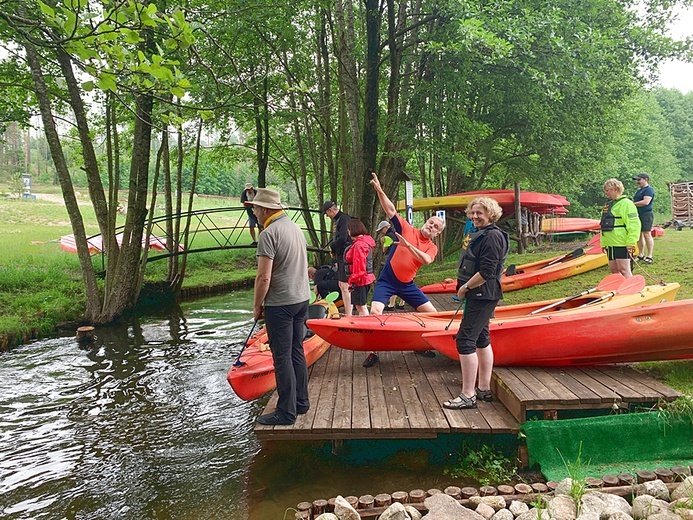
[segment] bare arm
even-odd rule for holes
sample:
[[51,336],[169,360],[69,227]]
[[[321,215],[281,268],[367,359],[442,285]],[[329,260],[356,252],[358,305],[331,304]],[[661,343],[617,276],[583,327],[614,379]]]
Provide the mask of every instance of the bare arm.
[[431,264],[434,259],[428,254],[423,252],[414,246],[410,243],[399,233],[395,233],[398,238],[398,243],[400,247],[406,247],[418,261],[425,265]]
[[396,207],[383,190],[379,180],[376,173],[374,171],[372,174],[372,179],[370,183],[376,191],[380,204],[388,218],[392,218],[393,216],[397,214]]
[[637,207],[643,207],[648,205],[652,199],[652,197],[650,196],[644,196],[642,200],[638,201],[633,204]]
[[253,312],[255,320],[259,320],[262,316],[263,312],[263,304],[268,291],[271,279],[273,260],[265,256],[258,256],[258,270],[255,281],[254,290],[254,299]]

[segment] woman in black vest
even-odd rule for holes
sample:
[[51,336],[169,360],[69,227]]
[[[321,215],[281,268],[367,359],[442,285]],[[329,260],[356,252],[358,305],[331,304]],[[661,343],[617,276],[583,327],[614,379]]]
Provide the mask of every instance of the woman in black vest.
[[465,237],[458,269],[458,297],[464,300],[463,321],[456,338],[462,373],[462,391],[458,397],[444,402],[442,406],[452,409],[468,409],[477,407],[477,399],[489,402],[494,399],[490,389],[493,362],[493,353],[490,343],[489,322],[493,315],[496,305],[503,296],[500,282],[509,248],[508,235],[497,227],[496,223],[502,215],[502,210],[496,201],[489,197],[480,197],[473,200],[468,206],[466,212],[477,230]]

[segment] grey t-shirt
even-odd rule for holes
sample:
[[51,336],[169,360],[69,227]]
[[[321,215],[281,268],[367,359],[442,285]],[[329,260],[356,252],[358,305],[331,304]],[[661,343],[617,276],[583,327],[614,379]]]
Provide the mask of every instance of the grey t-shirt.
[[306,240],[300,228],[283,213],[275,219],[259,234],[256,256],[264,256],[273,260],[272,272],[269,289],[264,302],[264,306],[279,306],[296,304],[309,300],[310,292],[307,270],[308,265]]

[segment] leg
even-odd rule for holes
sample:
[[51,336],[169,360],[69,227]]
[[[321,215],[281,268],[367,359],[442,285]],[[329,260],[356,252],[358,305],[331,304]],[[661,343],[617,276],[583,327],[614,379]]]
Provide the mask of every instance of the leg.
[[266,307],[264,312],[270,347],[274,364],[276,385],[278,395],[277,412],[288,424],[296,420],[296,375],[293,364],[294,336],[294,313],[290,308],[294,306],[282,306],[280,307]]
[[308,388],[308,370],[303,345],[303,339],[305,336],[305,322],[307,318],[308,302],[296,305],[297,309],[293,317],[292,353],[291,358],[296,384],[294,405],[295,409],[295,413],[301,412],[305,413],[309,409]]
[[249,228],[249,231],[253,242],[256,242],[256,232],[255,227],[251,225]]
[[653,258],[653,254],[654,242],[653,237],[651,231],[646,231],[641,234],[642,239],[644,237],[645,249],[647,252],[645,256],[649,258]]
[[367,305],[356,305],[355,307],[358,313],[358,315],[363,316],[367,316],[369,315],[369,311]]
[[[612,272],[615,272],[622,274],[625,278],[629,278],[633,276],[631,271],[630,260],[629,258],[623,259],[619,258],[609,262],[610,267],[612,270]],[[613,261],[616,271],[611,267]]]
[[637,242],[638,258],[641,259],[648,255],[646,254],[645,247],[646,249],[645,236],[644,238],[645,233],[643,232],[642,232]]
[[346,316],[351,316],[352,314],[351,294],[348,289],[349,285],[348,282],[344,282],[340,281],[339,284],[340,291],[342,298],[344,308],[344,312]]
[[477,352],[470,354],[460,354],[460,359],[462,378],[462,394],[469,398],[476,395],[475,389],[477,374],[479,367],[479,360]]
[[416,311],[419,312],[436,312],[436,309],[434,305],[429,301],[429,302],[423,304],[416,307]]
[[371,305],[370,314],[373,315],[382,315],[383,313],[384,307],[385,307],[383,303],[375,301],[372,301]]
[[490,345],[484,348],[477,348],[477,354],[479,362],[478,373],[478,388],[482,390],[490,390],[494,358],[491,346]]

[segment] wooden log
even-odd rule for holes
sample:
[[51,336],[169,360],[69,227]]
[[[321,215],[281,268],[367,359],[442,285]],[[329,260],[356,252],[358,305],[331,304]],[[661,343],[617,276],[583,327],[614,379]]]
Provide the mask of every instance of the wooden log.
[[514,486],[514,488],[517,494],[527,494],[532,493],[532,489],[530,485],[522,483],[519,483]]
[[414,489],[416,490],[411,490],[409,493],[409,499],[410,503],[416,504],[419,503],[423,503],[425,498],[426,498],[426,493],[424,490],[420,489]]
[[336,497],[335,497],[328,499],[327,510],[325,511],[329,512],[333,512],[335,507]]
[[629,486],[633,484],[635,480],[635,479],[634,475],[627,473],[622,473],[618,475],[619,482],[619,486]]
[[684,481],[687,477],[691,475],[691,469],[685,466],[675,466],[670,469],[674,472],[675,481]]
[[439,489],[435,488],[430,488],[432,489],[427,490],[426,495],[428,497],[432,496],[436,494],[442,493],[443,492]]
[[531,484],[531,486],[532,490],[536,493],[546,493],[550,490],[546,484],[539,482]]
[[497,486],[498,493],[501,495],[511,495],[515,494],[515,490],[513,486],[502,484]]
[[304,501],[299,503],[296,508],[299,513],[305,512],[309,513],[312,507],[312,503]]
[[586,479],[585,477],[585,482],[589,488],[601,488],[603,485],[603,480],[600,478],[591,477],[587,477]]
[[349,495],[351,496],[344,497],[347,502],[355,509],[357,508],[359,500],[359,498],[355,496]]
[[409,499],[409,495],[407,492],[403,491],[394,491],[391,496],[393,502],[398,502],[403,504],[407,503]]
[[466,499],[467,499],[473,496],[478,496],[478,491],[476,488],[472,487],[464,487],[460,489],[461,494],[461,498]]
[[495,487],[491,486],[481,486],[479,490],[480,497],[481,496],[495,496],[498,494],[498,490]]
[[550,491],[555,491],[557,488],[559,484],[559,482],[555,481],[549,481],[546,483],[549,490]]
[[618,476],[612,475],[604,475],[602,478],[603,483],[605,487],[614,487],[619,485],[619,480]]
[[386,507],[392,504],[392,498],[390,494],[384,493],[380,493],[382,494],[377,494],[374,498],[374,503],[376,507]]
[[79,344],[85,344],[93,342],[94,338],[94,330],[95,330],[93,326],[82,326],[77,329],[76,334],[76,338]]
[[655,480],[657,478],[655,473],[653,471],[645,470],[641,470],[636,473],[637,484],[638,483],[642,483]]
[[449,486],[445,488],[444,493],[456,499],[460,499],[461,497],[461,488],[460,488],[456,486]]
[[372,508],[374,505],[374,498],[371,494],[366,494],[358,498],[358,505],[357,509],[363,509]]
[[674,473],[670,469],[661,467],[659,468],[655,468],[654,470],[655,476],[664,482],[669,483],[674,482]]
[[314,517],[315,517],[327,511],[328,500],[323,499],[318,499],[313,501],[312,506],[312,513]]

